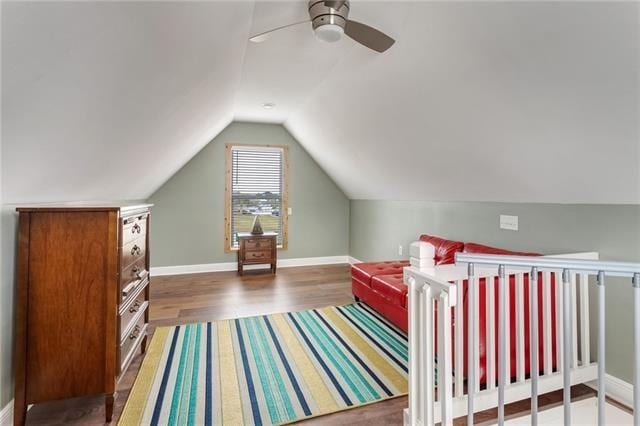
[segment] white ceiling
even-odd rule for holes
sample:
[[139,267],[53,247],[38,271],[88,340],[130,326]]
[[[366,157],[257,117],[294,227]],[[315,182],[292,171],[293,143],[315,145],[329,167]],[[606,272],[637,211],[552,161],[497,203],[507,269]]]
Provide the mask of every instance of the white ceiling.
[[145,198],[184,164],[233,119],[233,99],[240,83],[246,39],[252,20],[253,3],[159,2],[30,2],[12,3],[2,2],[2,120],[3,202]]
[[[376,54],[348,39],[329,45],[316,40],[308,26],[299,26],[273,36],[261,45],[246,42],[250,35],[306,17],[306,2],[110,3],[2,3],[2,165],[4,202],[110,198],[146,198],[233,119],[283,123],[350,198],[615,203],[640,203],[639,92],[639,3],[467,2],[372,2],[352,1],[351,17],[384,30],[398,41],[386,54]],[[275,102],[276,108],[266,111],[261,104]]]

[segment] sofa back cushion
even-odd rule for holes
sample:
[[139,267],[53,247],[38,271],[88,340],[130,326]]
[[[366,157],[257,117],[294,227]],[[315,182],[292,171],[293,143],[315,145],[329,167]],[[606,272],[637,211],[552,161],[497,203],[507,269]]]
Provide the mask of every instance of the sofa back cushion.
[[455,263],[455,253],[463,251],[465,243],[456,241],[448,240],[435,236],[424,234],[420,236],[419,240],[430,243],[434,246],[435,255],[434,258],[435,265],[450,264]]
[[484,245],[475,243],[465,243],[464,248],[464,253],[487,254],[503,255],[524,256],[542,256],[538,253],[526,252],[520,252],[507,250]]

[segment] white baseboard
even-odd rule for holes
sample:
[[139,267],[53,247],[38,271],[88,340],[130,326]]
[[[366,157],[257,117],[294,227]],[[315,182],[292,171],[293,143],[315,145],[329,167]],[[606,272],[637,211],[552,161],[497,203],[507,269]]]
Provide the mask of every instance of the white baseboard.
[[[605,394],[612,399],[628,407],[633,408],[633,385],[621,379],[605,373]],[[597,390],[597,384],[596,380],[585,384]]]
[[8,426],[13,424],[13,407],[14,403],[13,398],[0,412],[0,426]]
[[[201,264],[193,265],[165,266],[161,267],[151,267],[150,273],[152,276],[175,275],[214,272],[233,271],[237,270],[237,262],[224,262],[222,263]],[[314,257],[306,258],[282,259],[277,260],[277,266],[281,268],[304,266],[329,265],[332,264],[345,264],[350,263],[351,258],[345,255],[341,256]],[[266,267],[262,265],[249,265],[244,268],[245,270],[258,269],[262,269]]]
[[348,259],[348,263],[350,264],[361,263],[363,262],[353,257],[349,256]]

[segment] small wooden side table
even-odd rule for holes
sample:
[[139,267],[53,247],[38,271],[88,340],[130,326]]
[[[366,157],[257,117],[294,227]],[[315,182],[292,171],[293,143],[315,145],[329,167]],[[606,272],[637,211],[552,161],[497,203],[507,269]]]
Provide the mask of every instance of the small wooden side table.
[[249,233],[238,233],[239,246],[238,255],[238,273],[243,276],[243,267],[246,265],[261,264],[270,264],[270,272],[276,274],[277,252],[277,233],[271,232],[265,232],[264,234],[256,235]]

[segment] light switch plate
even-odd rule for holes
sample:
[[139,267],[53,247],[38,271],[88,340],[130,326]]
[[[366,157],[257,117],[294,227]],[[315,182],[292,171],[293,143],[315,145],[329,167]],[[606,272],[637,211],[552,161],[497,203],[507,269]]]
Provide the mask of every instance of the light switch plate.
[[292,215],[292,208],[290,207],[288,207],[287,212],[289,216]]
[[500,229],[516,231],[518,231],[518,216],[504,215],[500,215]]

